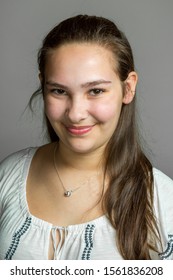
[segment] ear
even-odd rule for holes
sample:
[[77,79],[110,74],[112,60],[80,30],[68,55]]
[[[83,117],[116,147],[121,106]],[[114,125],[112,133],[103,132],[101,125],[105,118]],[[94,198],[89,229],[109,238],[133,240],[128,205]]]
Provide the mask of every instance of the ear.
[[[42,86],[43,78],[40,72],[38,76],[40,82],[41,88]],[[44,92],[42,92],[43,100],[44,98]]]
[[130,72],[125,82],[124,81],[125,85],[123,101],[124,104],[129,104],[133,99],[135,95],[136,85],[137,85],[138,77],[137,73],[135,71],[131,71],[133,72]]
[[38,76],[38,77],[40,81],[41,84],[42,82],[42,77],[40,72]]

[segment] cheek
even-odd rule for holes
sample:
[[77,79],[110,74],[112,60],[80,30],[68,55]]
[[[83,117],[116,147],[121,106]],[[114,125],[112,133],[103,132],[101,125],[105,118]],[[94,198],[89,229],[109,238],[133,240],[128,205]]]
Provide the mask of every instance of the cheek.
[[59,102],[57,105],[55,102],[47,101],[45,101],[44,107],[45,109],[45,113],[50,120],[54,120],[61,119],[61,118],[63,114],[63,106],[60,106]]
[[106,103],[106,102],[103,104],[98,105],[100,106],[93,106],[92,111],[93,109],[93,114],[97,120],[98,120],[103,123],[110,121],[118,122],[117,121],[118,119],[121,111],[122,103],[116,103],[110,102],[112,103]]

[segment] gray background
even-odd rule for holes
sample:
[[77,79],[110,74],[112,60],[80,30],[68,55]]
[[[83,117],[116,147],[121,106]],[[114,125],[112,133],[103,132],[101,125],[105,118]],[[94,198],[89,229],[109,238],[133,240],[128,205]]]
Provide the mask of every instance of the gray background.
[[37,112],[34,116],[28,111],[24,110],[32,93],[38,86],[38,76],[36,60],[37,52],[43,38],[50,29],[58,22],[68,17],[73,16],[79,13],[86,13],[92,15],[104,16],[114,20],[127,36],[133,48],[136,67],[139,77],[139,81],[137,93],[138,97],[141,130],[151,152],[150,154],[153,164],[168,175],[173,178],[172,160],[173,156],[172,140],[173,136],[172,114],[173,106],[172,73],[173,65],[173,0],[57,0],[1,0],[0,5],[0,160],[9,154],[13,152],[29,146],[37,146],[46,142],[42,130],[42,114]]

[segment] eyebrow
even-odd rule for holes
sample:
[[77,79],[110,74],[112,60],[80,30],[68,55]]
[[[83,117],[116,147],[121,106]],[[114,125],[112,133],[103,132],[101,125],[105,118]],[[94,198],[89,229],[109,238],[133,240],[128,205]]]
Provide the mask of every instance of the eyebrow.
[[113,82],[109,81],[108,81],[101,79],[102,80],[98,80],[85,83],[81,85],[84,89],[85,88],[92,86],[95,86],[101,84],[109,84]]
[[[81,84],[82,89],[83,88],[87,88],[89,87],[98,85],[103,84],[109,84],[113,83],[110,81],[106,81],[108,80],[100,79],[102,80],[98,80],[84,83],[85,84]],[[62,84],[51,81],[47,81],[46,84],[47,85],[51,86],[58,87],[68,90],[68,87]]]

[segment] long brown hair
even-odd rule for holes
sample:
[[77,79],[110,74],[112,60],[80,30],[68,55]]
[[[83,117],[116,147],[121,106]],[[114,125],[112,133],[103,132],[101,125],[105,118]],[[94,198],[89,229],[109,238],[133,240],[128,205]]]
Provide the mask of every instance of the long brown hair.
[[[135,109],[135,97],[130,104],[123,104],[118,124],[107,146],[105,156],[106,160],[105,169],[105,174],[108,174],[110,181],[108,189],[103,200],[103,204],[110,220],[116,231],[116,235],[117,245],[121,254],[124,259],[150,259],[149,249],[157,251],[157,240],[159,240],[159,233],[154,215],[153,206],[153,180],[152,165],[145,155],[141,148],[136,126]],[[42,46],[38,54],[38,64],[42,79],[42,83],[39,89],[35,92],[30,101],[31,106],[34,96],[40,93],[44,94],[44,73],[46,63],[50,50],[55,49],[65,44],[76,42],[80,43],[84,42],[95,43],[107,49],[111,50],[115,58],[116,63],[115,70],[119,77],[122,83],[123,91],[125,91],[125,82],[130,72],[134,70],[134,61],[132,51],[129,43],[126,37],[111,20],[100,17],[83,15],[79,15],[63,21],[52,29],[45,38]],[[58,141],[58,137],[47,118],[46,119],[49,136],[51,141]]]

